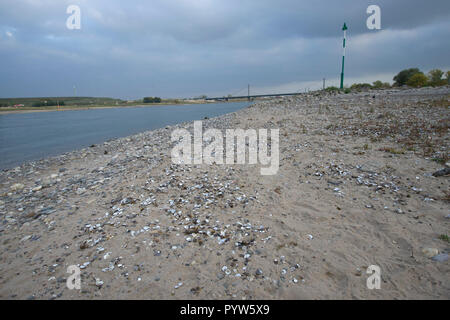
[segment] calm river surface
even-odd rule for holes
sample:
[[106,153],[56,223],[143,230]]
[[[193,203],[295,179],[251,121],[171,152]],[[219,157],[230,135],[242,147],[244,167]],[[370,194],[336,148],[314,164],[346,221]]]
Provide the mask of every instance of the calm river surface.
[[46,112],[42,112],[0,115],[0,169],[12,168],[25,162],[59,154],[94,144],[98,144],[111,139],[123,137],[141,132],[187,121],[200,120],[206,117],[213,117],[236,111],[250,104],[246,102],[236,102],[234,103],[226,103],[195,105],[173,105],[149,107],[135,107]]

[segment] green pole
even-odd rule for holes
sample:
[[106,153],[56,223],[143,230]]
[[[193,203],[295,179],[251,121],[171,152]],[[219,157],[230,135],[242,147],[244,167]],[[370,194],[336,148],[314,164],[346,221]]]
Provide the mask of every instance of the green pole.
[[342,65],[341,78],[340,85],[340,89],[343,89],[344,83],[344,70],[345,58],[346,40],[346,30],[348,29],[346,25],[346,23],[344,23],[344,25],[342,29],[344,33],[343,44],[343,50]]

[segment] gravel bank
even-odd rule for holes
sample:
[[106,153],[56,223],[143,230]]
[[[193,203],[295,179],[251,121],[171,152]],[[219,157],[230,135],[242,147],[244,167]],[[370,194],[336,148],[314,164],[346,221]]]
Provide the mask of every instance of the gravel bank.
[[[192,123],[185,123],[116,140],[51,158],[26,164],[0,173],[0,298],[5,299],[373,299],[450,299],[449,252],[449,176],[433,177],[433,173],[444,168],[449,157],[449,87],[434,89],[377,91],[345,95],[315,93],[260,102],[234,113],[203,121],[204,128],[280,128],[280,168],[275,176],[261,176],[258,165],[172,165],[170,134],[176,128],[192,128]],[[70,290],[66,287],[67,269],[71,264],[81,267],[81,290]],[[381,290],[368,290],[366,268],[377,264],[381,270]]]

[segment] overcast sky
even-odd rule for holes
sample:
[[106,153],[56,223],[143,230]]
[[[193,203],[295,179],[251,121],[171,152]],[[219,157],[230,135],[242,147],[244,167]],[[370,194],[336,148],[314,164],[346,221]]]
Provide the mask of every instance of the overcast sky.
[[[75,87],[78,96],[104,96],[132,99],[148,96],[175,97],[238,95],[247,94],[247,83],[251,84],[252,93],[289,92],[320,88],[325,77],[328,85],[338,85],[342,50],[342,27],[344,20],[349,28],[348,33],[346,69],[346,85],[356,81],[372,82],[378,79],[392,82],[393,75],[404,68],[417,67],[426,72],[433,68],[450,69],[450,1],[446,0],[338,0],[151,0],[119,1],[109,0],[0,0],[0,97],[73,96]],[[367,8],[371,3],[381,7],[381,30],[370,30],[366,28]],[[72,4],[81,8],[81,30],[70,30],[66,27],[67,7]]]

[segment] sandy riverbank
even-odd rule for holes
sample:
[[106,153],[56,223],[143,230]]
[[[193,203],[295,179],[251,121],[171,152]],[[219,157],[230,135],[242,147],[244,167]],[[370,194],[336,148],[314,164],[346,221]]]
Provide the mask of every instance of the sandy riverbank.
[[53,107],[49,108],[41,107],[43,108],[25,109],[21,109],[19,108],[15,110],[7,109],[9,110],[2,110],[0,107],[0,115],[11,114],[31,113],[40,112],[44,112],[67,111],[84,110],[103,109],[122,108],[155,107],[171,105],[182,105],[203,104],[207,103],[197,103],[187,102],[185,103],[177,103],[179,104],[169,103],[150,104],[144,105],[128,105],[106,106],[83,106],[77,107],[65,106],[58,109]]
[[[227,103],[222,101],[205,101],[187,100],[182,103],[173,103],[165,102],[149,104],[136,104],[118,105],[104,106],[100,105],[94,106],[63,106],[58,109],[57,107],[50,107],[28,108],[20,108],[15,109],[9,108],[0,108],[0,115],[4,114],[27,113],[42,112],[65,111],[84,110],[103,109],[126,108],[142,108],[153,107],[174,106],[179,106],[197,104],[223,103]],[[241,100],[228,101],[231,102],[240,102]]]
[[[241,165],[184,166],[171,164],[170,133],[176,128],[192,128],[192,122],[140,134],[0,172],[0,298],[5,299],[310,299],[450,299],[449,261],[444,258],[449,252],[449,242],[442,235],[449,235],[449,176],[433,177],[432,173],[444,167],[449,151],[449,88],[419,90],[387,91],[333,96],[313,93],[299,97],[282,98],[260,103],[234,113],[203,121],[204,128],[280,128],[280,168],[275,176],[260,176],[259,166]],[[68,265],[82,266],[82,290],[69,290],[66,286]],[[381,269],[381,290],[369,290],[366,285],[368,265],[378,265]],[[425,248],[438,251],[427,257]]]

